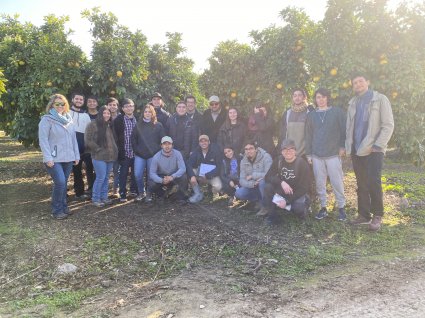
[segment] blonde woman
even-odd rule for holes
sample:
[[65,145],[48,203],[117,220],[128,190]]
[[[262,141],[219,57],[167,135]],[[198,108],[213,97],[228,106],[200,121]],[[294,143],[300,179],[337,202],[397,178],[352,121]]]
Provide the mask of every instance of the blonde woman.
[[69,104],[64,95],[56,94],[51,96],[46,108],[46,115],[42,116],[39,126],[39,143],[43,156],[43,162],[53,181],[52,202],[52,217],[59,220],[67,218],[70,213],[67,203],[67,182],[73,166],[79,163],[80,157],[74,126],[71,118],[69,114]]

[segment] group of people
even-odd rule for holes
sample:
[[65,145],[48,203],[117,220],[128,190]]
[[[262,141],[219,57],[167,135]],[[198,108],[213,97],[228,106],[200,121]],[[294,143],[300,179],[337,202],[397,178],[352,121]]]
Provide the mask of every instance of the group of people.
[[[304,219],[309,214],[313,180],[321,207],[315,217],[320,220],[328,216],[326,184],[328,177],[335,196],[339,221],[346,221],[343,175],[341,156],[351,155],[358,188],[358,215],[353,224],[368,224],[371,230],[378,230],[382,224],[383,202],[381,179],[383,157],[394,127],[391,105],[387,97],[369,88],[369,80],[365,74],[357,73],[351,79],[355,96],[350,100],[347,113],[342,109],[331,104],[331,95],[327,89],[319,88],[313,95],[314,106],[308,105],[306,92],[302,89],[295,89],[292,94],[292,106],[283,113],[280,123],[276,147],[274,141],[275,121],[266,104],[259,102],[255,104],[247,119],[243,118],[236,107],[224,108],[218,96],[210,96],[208,109],[202,114],[197,110],[195,96],[189,96],[175,104],[175,114],[166,112],[161,93],[154,93],[147,105],[137,111],[133,100],[126,98],[120,102],[114,98],[109,98],[105,106],[98,108],[97,98],[90,95],[84,108],[85,96],[80,93],[73,93],[70,107],[64,95],[56,94],[51,97],[39,125],[39,139],[45,165],[53,180],[52,217],[64,220],[71,212],[67,205],[67,180],[72,170],[74,175],[74,189],[76,197],[85,199],[90,197],[94,206],[101,207],[112,203],[108,196],[110,172],[114,174],[113,191],[122,203],[132,196],[138,201],[148,202],[174,194],[180,204],[201,202],[207,189],[215,195],[227,194],[230,205],[236,200],[246,200],[256,204],[257,214],[266,216],[269,223],[277,222],[279,209],[285,209]],[[82,170],[82,161],[85,165],[88,185],[85,191]]]

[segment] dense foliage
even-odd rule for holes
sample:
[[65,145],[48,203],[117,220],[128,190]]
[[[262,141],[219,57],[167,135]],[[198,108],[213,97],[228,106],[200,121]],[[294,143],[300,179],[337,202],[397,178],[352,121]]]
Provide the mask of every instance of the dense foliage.
[[184,55],[185,51],[181,44],[182,35],[178,33],[167,33],[167,43],[150,46],[141,31],[133,32],[118,23],[118,19],[111,13],[103,13],[97,8],[81,13],[92,23],[91,33],[93,41],[91,58],[87,59],[81,50],[68,39],[69,31],[65,30],[66,17],[47,16],[42,26],[38,27],[28,23],[22,24],[14,17],[4,16],[0,22],[0,68],[5,76],[0,75],[0,128],[26,144],[36,143],[36,125],[50,94],[57,91],[68,95],[75,87],[99,96],[102,102],[109,96],[133,98],[139,106],[144,105],[154,91],[161,91],[169,110],[173,111],[174,103],[189,93],[196,96],[202,109],[208,95],[218,95],[225,105],[238,106],[246,114],[257,99],[268,103],[278,117],[289,106],[292,88],[303,87],[311,94],[318,86],[331,89],[334,104],[345,107],[352,96],[350,76],[354,71],[365,71],[370,75],[371,87],[387,95],[392,103],[396,124],[392,145],[397,147],[402,155],[423,163],[425,132],[425,3],[414,5],[401,4],[394,12],[387,9],[387,0],[329,0],[324,18],[320,21],[313,21],[301,10],[289,7],[281,11],[282,25],[251,32],[252,44],[242,44],[235,41],[220,42],[209,57],[209,68],[198,77],[193,71],[193,61]]

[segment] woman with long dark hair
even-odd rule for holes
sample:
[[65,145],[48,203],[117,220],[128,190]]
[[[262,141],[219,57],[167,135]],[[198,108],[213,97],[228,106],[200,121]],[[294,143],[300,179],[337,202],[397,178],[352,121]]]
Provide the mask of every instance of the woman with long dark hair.
[[218,143],[223,150],[226,145],[231,146],[235,154],[238,155],[242,153],[243,144],[246,137],[247,128],[244,122],[240,118],[238,110],[234,107],[230,107],[227,116],[226,120],[219,130],[218,139]]
[[267,106],[263,103],[257,103],[249,117],[248,122],[248,139],[254,142],[256,142],[257,146],[263,149],[270,154],[272,154],[274,150],[275,146],[273,140],[274,123],[273,116]]
[[55,94],[51,96],[46,108],[46,114],[40,119],[38,135],[40,147],[43,155],[43,163],[45,164],[47,171],[51,176],[53,181],[52,202],[52,216],[56,219],[65,219],[70,213],[67,203],[67,182],[74,164],[79,164],[80,156],[75,131],[71,116],[69,114],[69,105],[65,96],[59,94]]
[[110,204],[113,202],[108,197],[108,187],[109,175],[118,156],[118,148],[115,139],[114,132],[112,128],[111,113],[110,109],[106,106],[100,108],[98,115],[95,120],[88,125],[85,132],[85,144],[92,157],[93,164],[96,174],[96,178],[93,186],[92,199],[93,204],[98,207],[102,207],[106,204]]
[[[163,125],[157,120],[155,108],[151,104],[147,104],[143,110],[143,115],[142,119],[138,121],[131,135],[131,144],[135,155],[134,168],[134,172],[139,194],[136,198],[136,201],[142,201],[146,195],[145,190],[144,178],[146,169],[148,177],[152,158],[161,148],[161,140],[165,135],[165,131]],[[150,199],[150,195],[148,195],[148,199]]]

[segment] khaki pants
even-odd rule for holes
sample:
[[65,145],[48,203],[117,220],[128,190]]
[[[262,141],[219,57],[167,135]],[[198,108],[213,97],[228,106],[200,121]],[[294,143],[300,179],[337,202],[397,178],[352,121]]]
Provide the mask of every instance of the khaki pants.
[[[220,192],[222,188],[222,184],[221,179],[217,176],[210,179],[206,179],[207,183],[211,185],[212,187],[212,192],[214,193],[218,193]],[[199,184],[199,179],[198,168],[194,168],[193,171],[197,179],[197,180]]]

